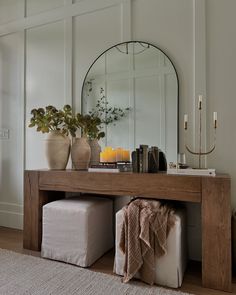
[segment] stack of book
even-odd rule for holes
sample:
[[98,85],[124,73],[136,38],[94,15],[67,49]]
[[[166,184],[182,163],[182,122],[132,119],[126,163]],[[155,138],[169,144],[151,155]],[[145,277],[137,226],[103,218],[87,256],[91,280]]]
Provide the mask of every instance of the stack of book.
[[142,173],[157,173],[159,169],[159,155],[160,151],[157,147],[153,147],[149,148],[148,145],[140,145],[136,150],[132,152],[132,158],[133,172]]
[[132,163],[126,161],[124,162],[106,163],[102,162],[97,165],[93,165],[87,170],[90,172],[126,172],[147,173],[156,173],[159,171],[166,171],[167,168],[165,154],[155,146],[150,147],[150,149],[148,145],[141,144],[136,150],[132,152]]
[[214,169],[202,169],[190,168],[182,169],[174,168],[170,168],[167,170],[167,174],[185,175],[208,176],[216,176],[216,170]]
[[105,163],[101,163],[97,165],[92,165],[88,170],[88,172],[120,172],[115,163],[111,163],[103,164]]
[[119,162],[117,163],[106,163],[108,164],[101,163],[97,165],[92,165],[88,170],[88,172],[109,172],[113,173],[120,172],[131,172],[132,170],[132,164],[127,162]]

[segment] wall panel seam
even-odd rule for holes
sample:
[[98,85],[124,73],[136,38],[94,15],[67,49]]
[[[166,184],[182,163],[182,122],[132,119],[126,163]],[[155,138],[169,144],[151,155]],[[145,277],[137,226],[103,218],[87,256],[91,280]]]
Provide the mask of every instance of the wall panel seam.
[[[206,116],[207,112],[206,107],[206,69],[205,65],[206,59],[206,41],[205,37],[206,33],[205,14],[205,0],[193,0],[193,81],[193,97],[192,101],[193,115],[193,132],[192,137],[193,147],[198,150],[199,136],[198,127],[199,129],[198,111],[197,107],[198,97],[199,94],[202,94],[204,98],[203,105],[202,117],[203,127],[203,144],[202,146],[204,150],[206,147]],[[202,164],[207,165],[206,157],[202,160]],[[196,166],[198,162],[198,157],[195,157],[194,160]]]
[[71,5],[64,6],[24,18],[4,24],[0,25],[0,36],[6,35],[12,33],[35,27],[42,25],[51,23],[59,21],[69,17],[84,15],[95,12],[101,10],[120,5],[120,4],[129,2],[130,0],[88,0],[83,2],[75,3]]

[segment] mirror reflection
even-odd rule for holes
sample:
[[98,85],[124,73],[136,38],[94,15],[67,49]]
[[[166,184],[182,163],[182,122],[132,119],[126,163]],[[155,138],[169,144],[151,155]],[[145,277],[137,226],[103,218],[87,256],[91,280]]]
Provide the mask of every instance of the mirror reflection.
[[[160,49],[146,42],[126,42],[113,46],[100,55],[90,67],[84,80],[82,92],[82,112],[87,113],[96,110],[100,107],[104,107],[104,130],[106,134],[105,138],[101,139],[101,143],[102,147],[106,146],[121,147],[133,150],[141,144],[146,144],[152,146],[157,146],[166,154],[168,162],[175,161],[178,150],[178,80],[175,68],[170,60]],[[106,120],[109,120],[109,110],[116,108],[118,117],[110,124],[106,124]]]

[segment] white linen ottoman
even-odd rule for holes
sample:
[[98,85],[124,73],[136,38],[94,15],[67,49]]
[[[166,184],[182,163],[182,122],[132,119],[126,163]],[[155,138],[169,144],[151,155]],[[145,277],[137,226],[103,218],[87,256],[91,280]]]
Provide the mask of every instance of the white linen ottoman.
[[[166,286],[173,288],[177,288],[181,286],[183,278],[187,263],[187,259],[186,234],[186,217],[185,210],[181,210],[175,211],[176,219],[174,227],[170,230],[167,241],[167,254],[159,258],[155,258],[156,269],[155,270],[155,283],[159,285]],[[114,272],[119,275],[123,275],[124,263],[124,255],[119,247],[120,236],[121,232],[121,228],[123,220],[123,211],[121,210],[116,213],[116,238],[115,255]],[[134,278],[140,278],[139,273]]]
[[92,264],[106,252],[114,246],[113,237],[113,204],[112,200],[102,198],[85,196],[83,197],[79,197],[60,200],[49,203],[43,206],[43,227],[41,255],[42,257],[69,263],[84,267],[88,267]]

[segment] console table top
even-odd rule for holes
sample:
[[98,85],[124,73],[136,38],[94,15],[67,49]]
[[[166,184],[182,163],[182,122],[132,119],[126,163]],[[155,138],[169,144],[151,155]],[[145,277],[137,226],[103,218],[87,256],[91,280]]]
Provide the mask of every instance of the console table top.
[[[202,179],[213,178],[213,176],[174,175],[170,175],[164,172],[151,174],[149,173],[141,173],[123,172],[119,173],[103,172],[92,172],[72,170],[27,170],[24,175],[33,174],[37,175],[39,188],[40,190],[49,191],[58,191],[77,192],[112,195],[117,196],[124,195],[140,197],[155,198],[177,200],[191,202],[201,202],[202,196]],[[230,179],[229,175],[225,174],[220,174],[214,177],[214,179],[220,182],[223,179]]]

